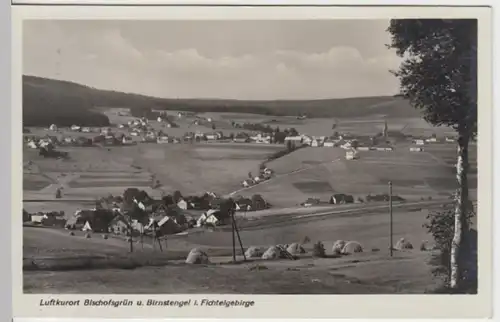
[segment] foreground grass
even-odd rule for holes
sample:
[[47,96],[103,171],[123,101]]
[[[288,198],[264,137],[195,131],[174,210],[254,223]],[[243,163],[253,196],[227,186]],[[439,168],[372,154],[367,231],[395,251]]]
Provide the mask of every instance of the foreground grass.
[[24,272],[24,293],[93,294],[128,294],[132,292],[136,294],[168,294],[179,293],[186,294],[190,293],[211,294],[219,293],[234,294],[381,294],[394,293],[394,287],[383,287],[346,278],[326,271],[312,270],[291,270],[275,269],[251,270],[245,267],[195,266],[181,265],[171,265],[163,267],[149,267],[132,270],[115,270],[117,269],[64,272]]

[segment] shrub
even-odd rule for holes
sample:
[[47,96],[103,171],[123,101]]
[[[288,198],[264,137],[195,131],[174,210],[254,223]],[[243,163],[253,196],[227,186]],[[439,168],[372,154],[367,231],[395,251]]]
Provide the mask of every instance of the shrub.
[[[444,283],[443,292],[451,292],[449,289],[450,269],[451,250],[454,231],[454,210],[445,210],[443,211],[430,212],[427,217],[428,222],[423,225],[434,238],[436,244],[435,248],[440,251],[432,257],[431,264],[435,266],[433,270],[433,275],[444,277]],[[463,242],[461,250],[460,263],[463,270],[460,274],[462,280],[458,289],[452,292],[466,293],[477,293],[477,231],[470,229],[463,237]],[[471,207],[467,213],[464,224],[468,227],[471,225],[471,220],[474,214]]]
[[313,255],[314,257],[323,258],[326,256],[325,248],[322,242],[319,241],[313,245]]

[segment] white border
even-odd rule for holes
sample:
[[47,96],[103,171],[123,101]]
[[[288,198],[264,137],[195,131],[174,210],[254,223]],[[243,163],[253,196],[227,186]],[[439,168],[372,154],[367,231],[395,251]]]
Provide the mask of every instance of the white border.
[[301,0],[289,0],[285,1],[273,0],[219,0],[217,1],[209,0],[118,0],[12,0],[12,4],[32,4],[71,5],[138,5],[142,6],[147,5],[237,5],[254,6],[296,6],[300,5],[313,6],[317,5],[338,6],[410,6],[422,5],[429,6],[490,6],[495,2],[492,0],[431,0],[424,1],[420,0],[360,0],[338,0],[334,1],[320,0],[311,0],[307,1]]
[[[350,296],[323,296],[301,296],[300,303],[308,302],[308,298],[313,301],[309,304],[324,308],[334,307],[335,316],[352,317],[352,313],[363,313],[356,315],[369,318],[398,316],[403,317],[425,317],[421,315],[427,313],[426,317],[487,317],[491,311],[491,298],[471,297],[430,295],[414,296],[405,295],[385,296]],[[145,18],[196,19],[196,15],[203,15],[203,19],[217,19],[224,18],[238,19],[237,11],[245,10],[245,18],[276,19],[297,19],[297,15],[304,19],[332,18],[331,10],[324,8],[266,8],[263,15],[263,8],[193,8],[174,7],[168,8],[168,12],[153,8],[136,7],[132,8],[82,7],[37,7],[24,6],[15,8],[12,21],[19,27],[19,18],[28,16],[37,18],[50,17],[108,19]],[[489,95],[491,84],[491,66],[487,66],[492,52],[480,50],[480,100],[480,155],[478,160],[482,175],[479,181],[481,200],[478,213],[490,213],[488,202],[491,191],[489,187],[491,151],[487,146],[492,143],[491,130],[491,117],[481,109],[492,101]],[[241,317],[254,317],[275,316],[271,311],[285,312],[285,308],[277,310],[276,305],[285,304],[290,316],[307,318],[331,316],[310,308],[300,307],[292,303],[279,303],[278,296],[272,296],[261,297],[262,306],[250,314],[242,311],[225,312],[214,310],[186,314],[171,309],[168,313],[169,317],[181,316],[204,317],[208,316]],[[20,30],[14,27],[12,55],[13,106],[12,121],[13,131],[21,131],[20,122],[21,110],[19,86],[20,82]],[[110,317],[119,315],[99,310],[62,310],[43,312],[34,307],[30,307],[30,302],[35,299],[31,296],[16,294],[16,312],[28,316],[48,316],[43,313],[53,313],[52,316],[79,316]],[[391,8],[369,8],[369,13],[363,14],[359,7],[354,13],[349,7],[335,8],[334,14],[362,18],[371,18],[392,16],[419,17],[422,8],[397,8],[391,12]],[[490,285],[484,273],[490,276],[492,271],[483,271],[484,265],[489,266],[489,260],[483,250],[490,250],[486,228],[480,228],[480,292],[488,292]],[[437,8],[428,16],[441,17],[451,17],[459,14],[463,17],[473,15],[474,9]],[[13,284],[19,286],[19,258],[14,254],[19,253],[19,238],[21,234],[15,233],[12,242],[14,247],[13,261]],[[147,311],[139,316],[165,316],[165,309]],[[13,144],[11,157],[14,164],[19,164],[19,147]],[[13,216],[12,233],[20,229],[20,216]],[[19,180],[13,180],[12,193],[19,196]],[[137,316],[135,312],[122,310],[119,317],[132,317]],[[369,305],[353,309],[352,305],[362,301]],[[481,220],[479,226],[484,227],[492,227],[490,222]],[[13,204],[11,213],[20,213],[19,205]],[[490,47],[489,40],[484,46]],[[19,174],[13,173],[13,179]],[[385,10],[385,15],[380,14]]]

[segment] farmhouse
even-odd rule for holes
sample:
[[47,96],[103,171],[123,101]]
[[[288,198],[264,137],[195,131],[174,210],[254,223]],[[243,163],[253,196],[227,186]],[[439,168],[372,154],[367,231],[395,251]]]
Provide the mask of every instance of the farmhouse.
[[340,194],[333,194],[335,195],[331,196],[329,203],[332,204],[341,204],[354,203],[354,198],[352,195]]

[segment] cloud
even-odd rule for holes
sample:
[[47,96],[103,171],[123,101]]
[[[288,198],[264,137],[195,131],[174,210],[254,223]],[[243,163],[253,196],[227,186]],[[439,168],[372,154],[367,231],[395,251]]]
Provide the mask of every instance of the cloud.
[[[47,25],[41,34],[33,30],[25,34],[24,65],[25,73],[74,81],[97,87],[164,97],[208,97],[246,99],[306,99],[382,95],[393,95],[397,89],[397,81],[388,71],[399,66],[399,58],[388,50],[373,57],[352,46],[342,45],[333,46],[323,51],[312,52],[274,48],[241,54],[208,56],[194,46],[175,50],[150,47],[142,49],[125,37],[118,27],[90,30],[65,32],[53,25]],[[59,55],[54,53],[62,48]]]

